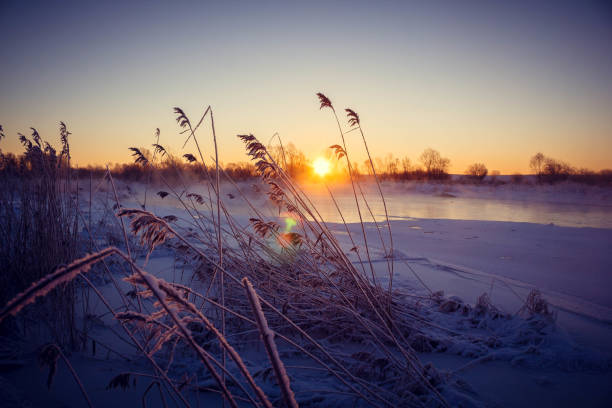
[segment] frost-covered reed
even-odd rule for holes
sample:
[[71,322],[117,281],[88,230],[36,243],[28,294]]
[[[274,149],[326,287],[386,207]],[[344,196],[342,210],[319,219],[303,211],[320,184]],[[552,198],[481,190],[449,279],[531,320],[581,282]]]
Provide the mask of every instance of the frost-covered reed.
[[[149,209],[124,209],[110,170],[107,174],[122,239],[104,249],[90,236],[91,253],[46,274],[7,303],[0,312],[0,323],[50,291],[80,280],[98,297],[125,334],[150,365],[153,379],[147,392],[155,385],[178,405],[190,405],[190,390],[197,395],[203,388],[189,372],[180,380],[174,370],[178,349],[195,357],[213,383],[204,389],[220,394],[231,407],[243,401],[255,406],[297,406],[314,385],[305,380],[309,371],[318,370],[324,384],[316,387],[320,393],[335,394],[342,402],[376,406],[450,406],[443,395],[446,381],[431,365],[422,366],[416,351],[428,351],[437,344],[461,341],[484,345],[485,339],[464,336],[451,329],[436,325],[421,312],[425,304],[443,313],[464,313],[469,316],[497,313],[485,298],[474,310],[456,302],[451,304],[438,294],[419,296],[393,288],[394,260],[393,236],[385,204],[385,226],[377,222],[358,178],[353,176],[345,136],[358,129],[373,167],[358,113],[347,108],[349,130],[344,131],[330,99],[319,92],[320,107],[332,110],[342,142],[332,146],[339,160],[345,157],[362,236],[353,235],[345,222],[344,226],[353,247],[345,249],[303,189],[253,134],[238,135],[259,174],[271,205],[286,217],[295,221],[295,229],[282,231],[278,217],[267,216],[220,166],[212,108],[208,106],[195,126],[181,108],[174,108],[186,145],[195,148],[195,153],[184,153],[185,160],[199,165],[205,182],[196,192],[179,175],[177,184],[161,178],[160,199],[174,198],[180,207],[176,214],[159,216]],[[171,255],[193,270],[193,285],[165,280],[151,274],[144,265],[156,251]],[[388,284],[385,288],[377,277],[366,232],[367,213],[375,224],[389,274]],[[120,305],[113,305],[86,271],[98,263],[119,295]],[[226,198],[241,200],[250,213],[248,224],[232,213]],[[545,301],[533,294],[525,305],[528,313],[547,313]],[[202,149],[201,133],[209,122],[214,152],[209,158]],[[263,342],[270,368],[252,360],[253,345]],[[150,169],[156,164],[138,148],[131,148],[136,163]],[[157,131],[154,147],[160,161],[169,159]],[[112,380],[110,386],[128,387],[131,373],[123,373]],[[122,273],[129,289],[122,288],[113,277]],[[93,234],[81,210],[77,212],[89,235]],[[221,191],[223,184],[233,190],[229,196]],[[270,371],[276,380],[274,387],[269,384]],[[381,200],[385,197],[375,176]],[[330,188],[330,197],[341,211]]]

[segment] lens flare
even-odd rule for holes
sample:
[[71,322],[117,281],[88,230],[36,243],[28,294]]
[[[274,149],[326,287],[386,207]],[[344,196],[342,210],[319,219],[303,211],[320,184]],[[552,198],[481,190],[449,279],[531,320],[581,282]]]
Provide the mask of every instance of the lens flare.
[[290,217],[286,217],[285,220],[286,225],[285,232],[291,232],[291,230],[297,223],[298,222],[294,219]]
[[318,176],[323,177],[330,172],[330,164],[329,160],[326,159],[321,157],[318,157],[313,161],[312,166],[313,170]]

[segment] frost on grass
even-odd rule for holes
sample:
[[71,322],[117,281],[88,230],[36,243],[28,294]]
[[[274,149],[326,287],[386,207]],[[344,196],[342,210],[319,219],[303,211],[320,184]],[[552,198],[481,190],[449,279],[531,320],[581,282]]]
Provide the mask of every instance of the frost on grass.
[[[127,389],[140,373],[150,384],[144,394],[158,386],[161,397],[173,399],[179,405],[187,405],[203,395],[218,394],[229,404],[328,406],[483,406],[476,391],[461,379],[461,373],[478,364],[493,360],[506,361],[518,366],[546,366],[567,370],[611,367],[608,359],[576,347],[556,324],[552,308],[538,291],[531,292],[518,313],[509,313],[496,306],[487,293],[471,304],[429,289],[425,296],[400,286],[394,276],[402,243],[394,242],[385,204],[385,224],[377,220],[358,179],[352,180],[348,201],[360,203],[358,229],[342,224],[342,241],[279,160],[253,134],[240,136],[260,178],[256,188],[245,188],[227,177],[214,160],[205,159],[198,142],[204,120],[212,120],[212,109],[208,107],[196,125],[177,107],[177,119],[194,154],[183,155],[188,164],[201,173],[200,184],[169,183],[161,177],[156,186],[131,187],[114,182],[110,171],[106,176],[106,213],[114,226],[112,240],[119,248],[99,249],[110,243],[99,237],[88,237],[87,243],[95,253],[82,258],[35,283],[2,310],[2,317],[14,314],[56,285],[80,278],[87,284],[88,295],[99,301],[97,310],[86,313],[100,318],[96,329],[117,335],[131,346],[130,355],[138,369],[113,373],[106,381],[110,389]],[[465,357],[469,362],[453,371],[438,370],[432,363],[423,363],[424,354],[443,353]],[[153,190],[145,209],[124,209],[124,202],[137,197]],[[159,162],[132,148],[136,164],[150,170]],[[365,137],[358,114],[348,109],[349,125]],[[318,94],[322,109],[339,121],[330,99]],[[173,161],[158,139],[154,150],[171,168]],[[82,274],[95,263],[100,263],[105,279]],[[344,145],[332,145],[342,160],[350,154]],[[334,210],[343,210],[329,190]],[[108,353],[121,354],[111,340]],[[386,280],[375,274],[375,269],[382,269]],[[376,233],[366,239],[366,231],[374,229]],[[233,211],[238,201],[244,212]],[[92,330],[88,342],[98,333]],[[378,193],[383,190],[376,179]]]

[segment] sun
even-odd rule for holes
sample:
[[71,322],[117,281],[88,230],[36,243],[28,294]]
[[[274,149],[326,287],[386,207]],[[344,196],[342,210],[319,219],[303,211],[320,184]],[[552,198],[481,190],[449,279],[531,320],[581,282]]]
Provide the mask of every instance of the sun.
[[313,170],[318,176],[323,177],[330,172],[330,164],[329,160],[326,159],[321,157],[318,157],[313,161],[312,166]]

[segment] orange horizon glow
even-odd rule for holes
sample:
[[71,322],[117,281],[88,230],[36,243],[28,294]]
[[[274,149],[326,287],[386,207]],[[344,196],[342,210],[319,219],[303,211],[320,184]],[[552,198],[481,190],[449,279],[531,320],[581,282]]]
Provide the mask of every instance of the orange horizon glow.
[[[236,134],[252,133],[265,143],[277,132],[285,143],[293,142],[309,159],[322,155],[328,146],[342,143],[332,112],[320,109],[315,93],[321,92],[331,99],[344,133],[350,129],[343,109],[352,108],[359,114],[372,157],[384,159],[389,153],[418,165],[421,152],[431,147],[450,160],[449,173],[462,174],[472,163],[484,163],[490,172],[530,174],[529,160],[537,151],[578,168],[612,169],[612,114],[612,28],[605,9],[577,2],[559,7],[530,3],[531,14],[513,2],[469,3],[450,2],[443,8],[428,2],[353,3],[347,8],[334,2],[321,6],[311,2],[229,5],[222,2],[183,4],[178,14],[171,3],[152,3],[142,7],[136,3],[41,4],[34,8],[27,2],[11,2],[3,8],[0,18],[5,35],[0,37],[5,63],[0,68],[0,122],[6,135],[0,142],[2,152],[22,153],[16,133],[28,134],[31,125],[52,145],[59,144],[59,121],[65,121],[70,132],[73,163],[80,166],[133,162],[128,147],[151,148],[156,127],[161,129],[160,144],[179,157],[196,150],[192,139],[183,150],[184,137],[171,110],[178,105],[195,125],[208,105],[213,107],[220,162],[224,163],[249,161]],[[351,161],[361,164],[367,157],[358,131],[344,134]],[[208,118],[197,130],[205,158],[214,155]],[[29,21],[28,32],[23,32],[22,21]]]

